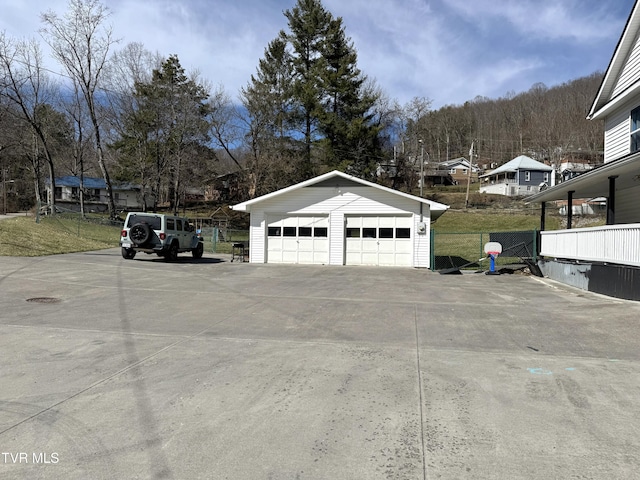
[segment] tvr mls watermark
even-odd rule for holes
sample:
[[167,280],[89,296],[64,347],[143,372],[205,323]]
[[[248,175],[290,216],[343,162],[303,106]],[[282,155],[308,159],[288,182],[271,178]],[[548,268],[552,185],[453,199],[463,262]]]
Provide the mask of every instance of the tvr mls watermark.
[[0,452],[4,464],[57,464],[59,461],[59,455],[55,452],[50,453],[46,452],[33,452],[29,454],[28,452]]

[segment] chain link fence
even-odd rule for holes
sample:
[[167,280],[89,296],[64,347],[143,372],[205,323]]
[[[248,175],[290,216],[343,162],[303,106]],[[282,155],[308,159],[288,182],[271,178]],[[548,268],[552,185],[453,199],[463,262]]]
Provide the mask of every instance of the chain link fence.
[[496,268],[517,264],[525,264],[527,260],[537,262],[537,239],[538,233],[535,229],[531,231],[493,232],[452,233],[439,233],[432,230],[432,253],[431,264],[434,271],[456,268],[460,269],[477,270],[481,269],[488,270],[489,266],[489,260],[484,250],[485,244],[489,242],[499,242],[502,246],[502,253],[495,260]]
[[[39,224],[42,219],[46,219],[49,223],[55,223],[64,230],[79,237],[100,241],[103,240],[101,231],[96,231],[96,226],[111,227],[121,229],[124,223],[123,219],[110,220],[107,214],[101,213],[86,213],[82,214],[76,209],[70,209],[57,205],[55,207],[55,214],[52,215],[49,206],[42,206],[36,209],[35,216],[35,222]],[[117,245],[118,237],[114,237],[114,244]]]
[[247,248],[249,244],[249,230],[243,230],[215,227],[203,227],[201,230],[201,235],[204,241],[204,246],[205,252],[218,253],[222,253],[233,254],[233,244],[243,243]]

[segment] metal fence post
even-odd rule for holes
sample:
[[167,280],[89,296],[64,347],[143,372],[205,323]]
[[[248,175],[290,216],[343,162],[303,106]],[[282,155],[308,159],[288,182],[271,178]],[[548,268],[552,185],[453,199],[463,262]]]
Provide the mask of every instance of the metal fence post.
[[217,248],[218,236],[219,229],[218,227],[214,227],[212,233],[212,253],[215,253]]
[[435,271],[435,241],[436,233],[434,229],[430,229],[430,269],[432,272]]

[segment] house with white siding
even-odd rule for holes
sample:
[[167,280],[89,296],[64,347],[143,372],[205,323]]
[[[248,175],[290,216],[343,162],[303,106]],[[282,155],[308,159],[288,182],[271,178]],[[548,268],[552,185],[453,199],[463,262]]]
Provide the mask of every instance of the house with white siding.
[[[587,290],[627,299],[640,300],[640,7],[636,0],[587,118],[593,121],[603,121],[605,126],[604,143],[604,164],[594,169],[526,199],[530,203],[541,203],[541,215],[540,266],[545,275]],[[572,228],[572,209],[567,209],[567,228],[559,231],[544,231],[545,206],[547,201],[566,200],[567,205],[573,205],[573,199],[606,197],[606,226],[590,228]]]
[[430,268],[430,224],[447,210],[448,206],[401,192],[337,171],[333,171],[306,181],[233,206],[233,210],[250,213],[249,261],[255,263],[279,263],[396,266]]

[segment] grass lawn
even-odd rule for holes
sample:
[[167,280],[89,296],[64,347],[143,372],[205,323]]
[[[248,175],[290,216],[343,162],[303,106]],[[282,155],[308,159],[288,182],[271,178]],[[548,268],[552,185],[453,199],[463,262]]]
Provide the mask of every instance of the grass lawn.
[[[489,265],[484,252],[484,245],[493,239],[490,233],[503,232],[532,232],[540,229],[540,214],[516,212],[503,209],[481,210],[447,210],[431,227],[434,232],[434,260],[436,269],[444,269],[467,264],[485,258],[484,263],[475,263],[464,267],[470,269],[475,269],[482,265],[486,270]],[[521,262],[519,255],[526,257],[532,257],[534,253],[534,234],[515,234],[500,235],[499,241],[505,249],[504,254],[497,259],[496,265],[504,265]],[[556,230],[560,228],[560,220],[558,216],[547,215],[545,221],[547,230]]]
[[117,226],[100,225],[87,220],[80,220],[79,216],[68,217],[64,216],[43,217],[38,224],[33,216],[24,216],[0,220],[0,256],[38,256],[104,249],[118,246],[121,228]]
[[[38,256],[104,249],[118,247],[121,227],[99,224],[105,219],[98,217],[83,221],[79,215],[57,215],[53,217],[42,217],[38,224],[32,216],[17,217],[0,221],[0,256]],[[481,232],[529,231],[539,229],[540,219],[538,214],[532,213],[519,213],[503,209],[449,210],[431,226],[437,235],[441,234],[440,240],[444,240],[443,234],[471,234],[470,240],[460,235],[453,235],[443,243],[436,242],[436,255],[452,255],[448,248],[454,248],[455,254],[467,258],[478,257],[482,252],[478,245],[485,241],[484,236],[472,235]],[[231,253],[233,242],[248,241],[248,231],[235,231],[226,238],[219,238],[218,242],[212,243],[212,232],[203,231],[206,252]],[[556,215],[546,215],[546,230],[555,230],[560,228],[560,217]],[[454,247],[454,243],[462,243],[461,247]],[[444,245],[446,251],[439,252]]]
[[[540,216],[535,214],[517,213],[506,212],[502,210],[459,210],[446,212],[430,227],[438,233],[456,233],[479,232],[513,231],[540,230]],[[556,230],[560,228],[560,217],[547,215],[545,222],[545,230]]]

